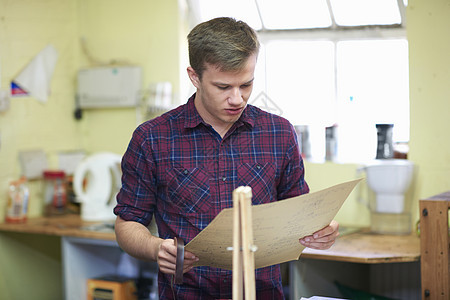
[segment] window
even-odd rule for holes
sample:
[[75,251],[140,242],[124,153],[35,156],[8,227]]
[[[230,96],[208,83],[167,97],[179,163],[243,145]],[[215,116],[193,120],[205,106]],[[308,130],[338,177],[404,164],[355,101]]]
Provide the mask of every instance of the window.
[[308,128],[310,149],[308,159],[322,162],[326,156],[325,128],[335,125],[337,129],[337,162],[361,162],[375,158],[377,142],[376,124],[394,124],[394,142],[408,143],[409,139],[409,109],[408,46],[404,25],[404,10],[406,3],[395,0],[246,0],[221,1],[209,0],[190,0],[190,4],[197,23],[218,16],[229,16],[244,20],[258,31],[262,46],[256,70],[254,91],[249,102],[271,112],[279,114],[293,123]]

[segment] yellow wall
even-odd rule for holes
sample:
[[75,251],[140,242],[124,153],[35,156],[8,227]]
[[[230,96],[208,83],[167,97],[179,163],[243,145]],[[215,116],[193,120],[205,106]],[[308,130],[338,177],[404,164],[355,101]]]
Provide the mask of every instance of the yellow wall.
[[[94,65],[82,50],[80,39],[84,39],[89,54],[101,63],[123,62],[143,67],[143,88],[156,81],[170,81],[174,89],[174,94],[178,94],[180,66],[180,29],[183,20],[178,12],[177,0],[166,1],[158,0],[134,0],[132,5],[125,1],[87,0],[10,1],[0,0],[0,55],[1,89],[8,89],[9,83],[43,47],[51,43],[60,54],[51,83],[51,96],[44,105],[31,97],[11,98],[9,110],[0,114],[0,222],[4,219],[6,200],[5,192],[9,181],[20,176],[18,152],[35,149],[43,149],[46,153],[50,168],[58,168],[57,156],[58,152],[83,149],[88,153],[103,151],[110,151],[122,154],[125,150],[133,130],[137,124],[136,110],[132,108],[85,110],[81,121],[76,121],[73,116],[75,106],[74,93],[77,69]],[[30,182],[32,196],[30,201],[29,216],[41,215],[40,190],[40,182]]]
[[[181,53],[179,49],[183,48],[185,22],[178,8],[178,0],[135,0],[131,1],[107,0],[52,0],[18,1],[0,0],[0,89],[8,89],[10,82],[33,57],[48,44],[52,44],[58,52],[59,56],[51,83],[51,96],[44,105],[31,97],[10,99],[10,109],[0,114],[0,223],[4,220],[6,201],[6,190],[9,181],[20,177],[18,151],[41,149],[46,153],[50,168],[58,168],[57,156],[58,152],[82,149],[89,153],[101,151],[110,151],[122,154],[125,150],[137,122],[135,109],[105,109],[84,111],[82,120],[78,121],[73,118],[76,73],[78,69],[92,65],[82,50],[80,40],[84,37],[91,56],[102,62],[121,61],[141,66],[143,70],[143,88],[153,81],[168,81],[172,83],[174,94],[178,93]],[[62,280],[59,238],[1,233],[0,238],[0,299],[62,299]],[[42,214],[41,181],[32,181],[30,185],[31,191],[29,217]]]
[[[37,1],[29,2],[0,0],[0,56],[1,90],[7,90],[11,81],[30,61],[36,54],[49,44],[53,45],[59,53],[59,58],[51,84],[51,96],[45,105],[32,98],[15,98],[10,100],[10,109],[0,114],[0,222],[4,217],[4,211],[6,203],[6,189],[9,181],[18,178],[20,171],[18,156],[18,150],[44,149],[49,155],[49,161],[57,151],[76,149],[81,147],[82,136],[79,125],[72,119],[72,112],[74,108],[74,76],[78,65],[77,16],[77,1]],[[37,201],[31,201],[30,206],[31,216],[40,213],[41,204]]]
[[[143,88],[147,87],[150,82],[163,81],[168,81],[172,83],[175,94],[178,93],[180,65],[179,54],[180,45],[179,32],[180,21],[177,1],[143,0],[129,2],[125,1],[112,1],[104,0],[90,1],[82,0],[80,4],[79,13],[80,17],[79,28],[79,37],[84,39],[89,52],[95,59],[103,62],[122,61],[143,67]],[[93,152],[108,150],[122,154],[125,150],[137,122],[135,109],[102,109],[85,111],[82,123],[83,148]],[[82,54],[81,67],[89,66],[89,61]]]
[[[59,53],[59,58],[51,85],[53,93],[46,104],[38,103],[35,99],[29,98],[11,99],[10,109],[0,114],[0,221],[4,221],[7,185],[10,180],[18,178],[20,172],[18,157],[18,150],[44,149],[48,154],[50,162],[54,164],[52,156],[58,151],[77,149],[81,148],[82,137],[79,125],[73,121],[72,114],[74,107],[74,77],[78,64],[79,48],[77,38],[77,1],[14,1],[0,0],[0,89],[7,90],[11,81],[39,51],[51,43]],[[28,235],[0,234],[0,298],[5,299],[61,299],[62,290],[59,242],[57,238],[45,237],[41,239]],[[41,214],[41,202],[34,196],[41,186],[36,182],[31,185],[33,194],[30,204],[30,215]]]
[[410,46],[409,52],[410,60],[410,80],[411,124],[410,157],[418,166],[417,192],[417,199],[429,197],[450,190],[450,0],[440,0],[424,1],[414,0],[410,2],[407,12],[408,26],[407,33]]

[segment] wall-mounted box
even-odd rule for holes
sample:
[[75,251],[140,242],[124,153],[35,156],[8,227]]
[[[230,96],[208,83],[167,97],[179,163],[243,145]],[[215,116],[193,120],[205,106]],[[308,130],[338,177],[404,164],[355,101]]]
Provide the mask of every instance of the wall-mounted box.
[[142,71],[140,67],[130,66],[123,66],[109,67],[98,67],[79,70],[77,80],[77,95],[79,108],[95,108],[118,107],[135,107],[139,102],[139,98],[142,81],[141,76]]

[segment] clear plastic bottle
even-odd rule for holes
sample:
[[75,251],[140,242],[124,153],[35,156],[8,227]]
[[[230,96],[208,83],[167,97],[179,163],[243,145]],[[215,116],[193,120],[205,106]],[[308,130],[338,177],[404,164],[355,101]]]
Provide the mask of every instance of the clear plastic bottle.
[[22,223],[26,222],[27,218],[28,205],[29,199],[29,190],[27,184],[26,177],[19,178],[21,179],[13,181],[9,184],[8,193],[8,203],[6,211],[6,216],[5,221],[8,223]]

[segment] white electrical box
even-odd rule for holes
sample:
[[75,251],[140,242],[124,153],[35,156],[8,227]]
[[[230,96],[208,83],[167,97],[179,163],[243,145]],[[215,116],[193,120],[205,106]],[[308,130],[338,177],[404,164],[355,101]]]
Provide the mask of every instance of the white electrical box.
[[135,107],[139,102],[139,97],[141,86],[141,68],[133,66],[118,66],[114,67],[98,67],[85,69],[81,69],[78,73],[77,91],[78,103],[79,108],[94,108],[117,107]]

